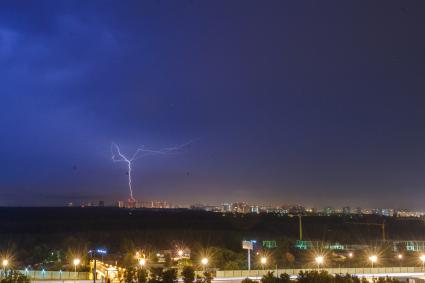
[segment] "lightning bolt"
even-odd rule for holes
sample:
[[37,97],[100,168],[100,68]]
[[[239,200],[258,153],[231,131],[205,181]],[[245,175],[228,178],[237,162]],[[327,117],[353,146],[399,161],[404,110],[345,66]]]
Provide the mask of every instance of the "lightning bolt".
[[143,145],[136,150],[131,157],[127,157],[121,152],[120,147],[114,141],[111,145],[111,149],[112,157],[113,162],[124,162],[127,164],[128,172],[128,184],[130,196],[130,201],[136,201],[133,195],[132,180],[132,165],[135,160],[148,156],[153,155],[166,155],[180,150],[185,147],[190,145],[192,142],[193,141],[177,146],[165,148],[157,150],[148,149]]

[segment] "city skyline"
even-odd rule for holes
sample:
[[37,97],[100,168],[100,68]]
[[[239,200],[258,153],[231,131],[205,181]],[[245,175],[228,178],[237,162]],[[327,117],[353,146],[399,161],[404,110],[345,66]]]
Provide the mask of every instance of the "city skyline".
[[321,206],[311,206],[301,203],[281,203],[277,204],[240,201],[224,201],[220,203],[210,203],[196,202],[189,204],[174,203],[170,201],[158,199],[154,200],[135,200],[129,199],[125,201],[123,200],[106,201],[102,200],[95,200],[77,203],[70,202],[65,205],[71,207],[108,207],[131,208],[145,208],[168,209],[189,209],[202,210],[216,212],[241,212],[245,213],[276,212],[287,214],[299,214],[308,213],[306,214],[316,213],[328,215],[335,214],[373,214],[387,216],[393,216],[394,214],[403,215],[403,217],[411,216],[418,217],[425,215],[425,209],[414,209],[403,207],[371,207],[353,206],[340,204],[336,204]]
[[0,206],[60,206],[70,202],[80,203],[96,200],[112,201],[128,199],[128,169],[111,161],[111,143],[119,144],[123,155],[130,156],[141,144],[151,149],[161,149],[195,140],[183,151],[171,156],[149,156],[132,165],[134,198],[138,200],[163,199],[177,204],[220,203],[229,200],[263,203],[298,203],[319,207],[335,204],[366,207],[394,207],[420,210],[425,196],[425,89],[423,74],[425,40],[422,35],[425,24],[425,2],[351,2],[329,1],[325,3],[269,1],[260,5],[255,1],[178,1],[129,1],[125,3],[110,1],[55,1],[43,0],[22,5],[13,1],[2,2],[0,12],[1,129],[0,150]]

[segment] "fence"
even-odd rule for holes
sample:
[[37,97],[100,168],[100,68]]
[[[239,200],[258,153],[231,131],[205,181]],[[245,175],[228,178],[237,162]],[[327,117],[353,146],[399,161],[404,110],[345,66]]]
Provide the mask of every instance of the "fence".
[[[89,272],[81,272],[59,271],[46,271],[26,270],[16,270],[19,272],[27,276],[32,280],[88,280],[89,278]],[[4,274],[2,271],[1,278],[2,276],[3,278]]]
[[[322,268],[320,269],[328,272],[332,274],[386,274],[409,273],[425,273],[421,267],[378,267],[370,268],[366,267],[364,268]],[[19,270],[18,270],[21,273],[28,276],[32,280],[38,280],[42,281],[47,280],[57,280],[61,281],[66,280],[90,280],[90,272],[51,271]],[[277,269],[255,270],[232,270],[216,271],[214,276],[217,278],[244,277],[260,277],[264,275],[268,272],[274,272],[275,277],[281,275],[279,274],[297,275],[302,271],[307,271],[318,270],[317,269]],[[197,273],[202,274],[199,270]]]
[[[408,273],[425,273],[421,267],[378,267],[370,268],[366,267],[364,268],[319,268],[332,274],[385,274]],[[236,277],[260,277],[264,275],[268,272],[274,272],[274,276],[278,276],[285,273],[289,275],[298,275],[302,271],[307,271],[318,270],[317,268],[315,269],[277,269],[255,270],[237,270],[217,271],[215,275],[217,278]]]

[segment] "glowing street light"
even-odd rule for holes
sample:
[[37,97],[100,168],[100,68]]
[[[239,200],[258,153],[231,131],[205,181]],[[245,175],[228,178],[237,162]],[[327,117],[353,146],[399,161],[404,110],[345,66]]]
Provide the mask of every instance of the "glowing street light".
[[397,257],[399,261],[399,266],[401,270],[401,264],[403,257],[403,255],[402,254],[398,254]]
[[261,263],[263,270],[264,268],[267,263],[267,258],[265,257],[261,257],[260,262]]
[[424,270],[425,260],[425,255],[421,255],[420,258],[420,259],[422,262],[422,270]]
[[320,264],[321,266],[324,262],[324,257],[322,256],[317,256],[315,259],[316,264],[317,262],[318,269],[320,269]]
[[180,258],[182,258],[182,257],[184,253],[184,251],[182,250],[178,250],[178,252],[177,253]]
[[77,270],[77,266],[81,263],[81,260],[78,258],[76,258],[73,260],[74,268],[74,272],[78,271]]
[[[377,262],[378,258],[376,255],[371,255],[369,258],[369,259],[371,263],[373,269],[375,263]],[[424,258],[425,260],[425,257]]]
[[142,269],[146,264],[146,259],[144,258],[140,258],[138,262],[139,262],[139,264],[141,267]]
[[3,259],[2,263],[4,274],[5,276],[6,274],[6,269],[9,264],[9,263],[8,259]]
[[351,265],[351,259],[352,259],[354,255],[353,252],[349,252],[348,255],[349,260],[348,262],[348,266],[350,269]]
[[209,262],[208,258],[205,257],[201,259],[201,264],[203,265],[204,271],[206,267],[206,266],[208,263]]

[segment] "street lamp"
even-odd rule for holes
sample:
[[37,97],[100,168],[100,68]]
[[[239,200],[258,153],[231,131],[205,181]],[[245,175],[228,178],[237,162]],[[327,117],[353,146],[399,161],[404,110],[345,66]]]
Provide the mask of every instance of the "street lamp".
[[263,268],[263,270],[267,262],[267,258],[265,257],[261,257],[260,262]]
[[351,268],[351,259],[352,259],[354,255],[353,252],[349,252],[348,255],[349,260],[348,263],[348,267]]
[[206,266],[207,265],[209,261],[207,257],[206,259],[205,257],[201,259],[201,263],[203,266],[205,272]]
[[397,257],[399,261],[399,266],[401,271],[401,264],[403,257],[403,255],[402,254],[398,254]]
[[425,260],[425,255],[422,255],[421,254],[420,259],[422,262],[422,272],[424,270]]
[[5,277],[6,275],[6,269],[9,264],[9,263],[8,259],[3,259],[2,264],[4,272]]
[[[369,258],[369,259],[371,262],[372,268],[373,268],[375,263],[377,262],[378,258],[376,255],[371,255]],[[425,257],[424,258],[425,260]]]
[[318,256],[315,258],[316,264],[317,262],[318,269],[320,269],[320,264],[321,266],[324,262],[324,257],[322,256]]
[[177,251],[179,258],[183,258],[182,257],[184,253],[184,251],[182,250],[178,250],[178,253]]
[[78,258],[76,258],[73,260],[74,268],[74,272],[78,271],[77,270],[77,266],[81,263],[81,260]]
[[146,263],[146,259],[144,258],[140,258],[138,262],[139,262],[139,264],[141,267],[142,269],[144,267]]

